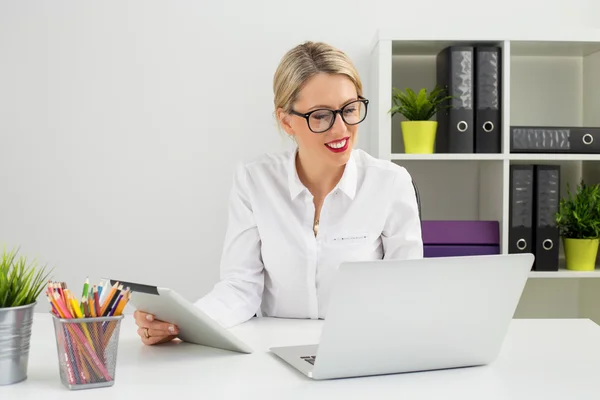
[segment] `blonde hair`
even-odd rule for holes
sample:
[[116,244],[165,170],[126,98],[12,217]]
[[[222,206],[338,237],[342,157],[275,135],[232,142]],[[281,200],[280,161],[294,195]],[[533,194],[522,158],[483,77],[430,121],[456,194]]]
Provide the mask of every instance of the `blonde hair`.
[[345,53],[325,43],[308,41],[293,48],[284,55],[274,75],[273,85],[275,113],[280,108],[287,112],[291,111],[293,105],[297,99],[300,91],[308,80],[319,73],[342,74],[346,76],[354,83],[358,95],[362,97],[362,83],[358,73],[352,62]]

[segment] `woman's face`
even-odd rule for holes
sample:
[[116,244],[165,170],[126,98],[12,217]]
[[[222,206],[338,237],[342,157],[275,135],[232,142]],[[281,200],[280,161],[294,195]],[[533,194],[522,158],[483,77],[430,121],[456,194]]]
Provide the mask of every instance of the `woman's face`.
[[[282,124],[287,133],[294,136],[300,151],[306,158],[316,162],[334,167],[343,166],[348,160],[357,136],[358,125],[347,125],[339,113],[333,115],[326,110],[339,110],[348,105],[342,112],[348,122],[358,121],[364,116],[365,106],[360,102],[349,104],[358,99],[357,90],[353,82],[344,75],[320,73],[309,80],[302,89],[296,102],[292,108],[294,112],[280,116]],[[318,109],[309,117],[310,128],[306,118],[295,113],[305,114]],[[334,120],[333,125],[328,129],[332,120]],[[318,134],[313,131],[324,131]]]

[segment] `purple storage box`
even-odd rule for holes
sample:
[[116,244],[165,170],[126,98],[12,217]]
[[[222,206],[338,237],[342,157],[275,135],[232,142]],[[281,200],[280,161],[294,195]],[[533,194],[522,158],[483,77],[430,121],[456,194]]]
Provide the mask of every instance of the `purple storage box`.
[[497,254],[500,254],[499,225],[499,221],[474,221],[452,220],[431,220],[427,221],[422,221],[422,235],[424,247],[424,257],[440,257]]

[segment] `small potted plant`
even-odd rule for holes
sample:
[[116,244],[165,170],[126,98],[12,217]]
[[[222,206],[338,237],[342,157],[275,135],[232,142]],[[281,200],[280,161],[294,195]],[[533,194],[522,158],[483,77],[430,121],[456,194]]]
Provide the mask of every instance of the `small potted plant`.
[[29,262],[25,256],[16,257],[18,251],[14,250],[8,252],[4,249],[0,259],[0,332],[10,332],[10,335],[0,335],[0,385],[7,385],[26,380],[29,355],[29,348],[33,319],[34,306],[47,281],[49,273],[45,274],[46,267],[38,268],[36,261]]
[[446,101],[452,98],[449,96],[444,96],[445,90],[439,86],[437,86],[427,95],[427,89],[422,88],[417,95],[411,88],[406,88],[405,93],[393,87],[393,106],[390,110],[392,117],[396,114],[401,114],[406,120],[401,122],[402,135],[405,149],[405,153],[411,153],[430,154],[434,152],[434,148],[438,122],[429,120],[440,110],[451,107],[450,103]]
[[583,271],[594,270],[600,239],[600,184],[589,185],[582,181],[573,195],[567,183],[567,195],[560,200],[558,213],[556,215],[556,223],[563,241],[566,268],[570,270]]

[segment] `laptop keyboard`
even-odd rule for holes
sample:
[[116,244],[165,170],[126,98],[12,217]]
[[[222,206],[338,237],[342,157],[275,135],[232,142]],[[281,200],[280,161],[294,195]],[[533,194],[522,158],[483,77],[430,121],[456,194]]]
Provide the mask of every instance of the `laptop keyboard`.
[[311,364],[311,365],[315,365],[314,364],[316,357],[317,356],[305,356],[300,358],[304,359],[307,362]]

